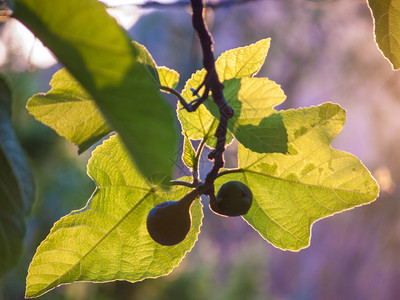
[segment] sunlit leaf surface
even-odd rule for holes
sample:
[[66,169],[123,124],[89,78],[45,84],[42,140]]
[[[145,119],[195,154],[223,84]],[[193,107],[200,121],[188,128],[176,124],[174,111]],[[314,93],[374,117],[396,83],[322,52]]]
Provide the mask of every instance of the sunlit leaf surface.
[[[56,72],[53,76],[50,82],[51,90],[45,93],[40,93],[36,94],[29,99],[27,106],[28,110],[35,118],[53,129],[60,135],[66,138],[79,147],[80,154],[110,132],[112,130],[102,115],[93,99],[80,84],[76,79],[72,77],[65,68]],[[163,67],[158,67],[157,70],[160,75],[160,84],[173,88],[177,83],[179,75],[176,71]],[[152,58],[147,56],[146,60],[148,61]],[[154,79],[158,79],[158,75]]]
[[258,73],[263,65],[269,49],[270,45],[270,38],[266,38],[248,46],[235,48],[227,51],[221,54],[216,61],[216,69],[220,79],[222,82],[228,80],[235,78],[251,77]]
[[192,145],[189,139],[185,135],[184,141],[182,157],[182,160],[188,168],[192,168],[194,167],[196,162],[195,155],[196,155]]
[[[223,53],[215,62],[217,72],[221,81],[224,83],[225,80],[236,78],[249,77],[254,75],[261,69],[270,46],[270,39],[263,39],[258,42],[248,46],[229,50]],[[190,113],[184,110],[180,110],[178,115],[183,127],[189,138],[194,139],[199,139],[207,133],[209,128],[212,127],[212,123],[204,123],[204,120],[209,121],[213,119],[208,110],[201,106],[196,111]],[[184,89],[181,95],[189,102],[196,99],[198,96],[193,94],[192,89],[197,89],[203,81],[206,75],[206,70],[202,69],[193,74],[191,78],[187,81]],[[203,93],[204,88],[199,90],[199,94]],[[179,103],[178,109],[182,108]]]
[[356,157],[348,153],[330,148],[330,143],[343,127],[345,120],[345,111],[336,104],[326,103],[320,106],[282,112],[284,123],[287,130],[289,142],[289,154],[285,155],[277,153],[265,154],[255,153],[241,146],[239,148],[239,168],[241,172],[222,176],[216,182],[216,188],[230,180],[238,180],[248,185],[254,196],[251,209],[243,218],[258,231],[262,236],[276,247],[287,250],[297,251],[308,246],[310,242],[311,227],[314,222],[320,219],[351,208],[368,203],[377,198],[379,190],[377,184],[369,172]]
[[61,284],[76,281],[102,281],[123,280],[136,281],[151,277],[156,277],[167,274],[179,263],[186,253],[193,247],[200,229],[202,217],[202,209],[199,199],[195,201],[191,209],[192,221],[192,228],[184,241],[174,246],[162,246],[153,241],[147,232],[146,221],[148,213],[156,204],[169,200],[178,200],[190,191],[190,188],[173,186],[168,192],[154,185],[149,184],[130,162],[129,157],[117,136],[113,136],[94,151],[88,165],[88,174],[95,181],[97,188],[85,207],[80,210],[72,212],[55,223],[50,233],[38,248],[29,268],[27,282],[26,297],[33,297],[38,296]]
[[159,79],[162,86],[166,86],[170,88],[175,88],[178,83],[179,79],[179,73],[173,70],[163,66],[159,67],[157,67]]
[[[227,101],[235,110],[235,117],[230,120],[227,143],[231,143],[234,134],[237,139],[247,147],[256,151],[271,152],[286,152],[287,142],[283,139],[285,131],[283,124],[277,120],[267,119],[274,111],[272,108],[285,100],[285,95],[277,84],[265,78],[259,81],[251,79],[262,67],[270,45],[270,39],[263,39],[251,45],[230,50],[223,53],[216,61],[215,65],[220,79],[224,85],[224,94]],[[214,147],[217,140],[214,136],[218,123],[219,113],[211,98],[205,103],[212,113],[204,106],[200,106],[195,112],[186,112],[178,103],[178,116],[184,131],[190,139],[196,140],[205,138],[209,146]],[[205,68],[193,74],[187,82],[181,95],[189,102],[193,100],[198,96],[193,95],[192,89],[196,89],[204,80],[206,73]],[[269,133],[265,131],[260,135],[254,131],[269,129]],[[255,134],[260,136],[254,142],[250,142]],[[260,103],[264,107],[259,111]],[[200,96],[204,89],[200,89]],[[240,106],[244,106],[242,111]]]
[[68,73],[66,69],[62,69],[54,74],[50,84],[52,89],[46,93],[40,93],[33,96],[29,99],[27,106],[30,113],[38,120],[54,129],[59,134],[75,144],[79,147],[79,152],[83,152],[94,143],[109,133],[111,129],[101,114],[92,98],[72,76]]

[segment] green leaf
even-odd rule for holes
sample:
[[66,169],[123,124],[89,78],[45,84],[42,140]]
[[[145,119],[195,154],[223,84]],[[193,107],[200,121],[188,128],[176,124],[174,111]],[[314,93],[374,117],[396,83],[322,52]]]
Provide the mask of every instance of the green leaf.
[[130,162],[128,155],[116,134],[93,151],[93,155],[88,164],[88,174],[95,181],[97,188],[85,207],[80,210],[72,212],[55,223],[49,234],[38,248],[28,270],[26,297],[36,297],[63,283],[70,283],[76,281],[87,281],[100,282],[118,280],[138,281],[147,278],[152,278],[168,274],[182,259],[187,251],[193,247],[200,229],[202,217],[202,207],[199,200],[195,201],[191,208],[192,222],[192,227],[185,240],[174,246],[162,246],[153,241],[147,232],[146,221],[148,213],[156,204],[169,200],[179,200],[192,189],[185,187],[172,186],[168,192],[149,183],[135,168]]
[[196,163],[196,155],[195,150],[194,150],[190,140],[189,140],[186,135],[184,138],[184,143],[182,156],[182,160],[188,168],[194,168]]
[[235,78],[251,77],[258,73],[264,63],[266,57],[270,46],[270,38],[266,38],[248,46],[235,48],[236,49],[229,50],[221,54],[216,61],[215,66],[221,82]]
[[[288,149],[287,145],[288,141],[286,131],[281,114],[276,111],[273,107],[282,103],[286,98],[285,94],[278,84],[266,78],[243,78],[229,80],[224,83],[225,87],[224,92],[227,103],[233,108],[235,112],[233,118],[229,119],[228,128],[242,145],[255,152],[262,153],[270,153],[277,152],[285,154]],[[212,113],[216,119],[219,117],[218,109],[213,102],[208,102],[207,107]]]
[[159,67],[157,67],[159,79],[160,81],[160,85],[169,87],[170,88],[175,88],[179,81],[179,73],[173,70],[163,66]]
[[[186,111],[180,103],[181,102],[177,102],[177,112],[178,118],[181,124],[182,129],[182,133],[187,135],[190,139],[195,140],[199,140],[206,137],[210,134],[210,129],[213,125],[214,121],[210,116],[210,114],[206,108],[202,105],[199,106],[196,111],[192,112]],[[205,69],[202,69],[193,74],[192,74],[191,78],[187,81],[185,87],[181,93],[181,95],[188,103],[198,98],[198,95],[193,95],[192,89],[197,89],[201,85],[204,80],[206,73]],[[205,91],[203,87],[200,91],[200,94]]]
[[[83,152],[110,132],[111,130],[106,121],[101,114],[92,98],[80,84],[76,79],[71,76],[65,68],[56,72],[53,76],[50,82],[51,90],[46,93],[39,93],[31,97],[28,102],[27,107],[29,111],[35,118],[53,129],[60,135],[66,138],[79,147],[79,153]],[[176,85],[179,75],[176,71],[163,67],[157,67],[158,74],[152,74],[155,81],[162,80],[161,84],[168,85],[172,88]],[[141,55],[138,57],[140,61],[156,68],[153,60],[145,47],[135,42],[133,42],[141,51]],[[149,68],[150,73],[153,68]]]
[[[185,111],[179,102],[178,104],[177,113],[182,129],[182,134],[193,140],[198,140],[205,139],[207,144],[212,147],[216,144],[216,139],[214,136],[216,129],[218,125],[218,121],[215,119],[204,105],[200,105],[195,112],[189,112]],[[204,69],[196,72],[187,82],[185,88],[181,94],[187,102],[194,100],[198,97],[194,96],[190,88],[197,88],[201,84],[205,77],[206,73]],[[227,141],[232,140],[232,137],[227,136]],[[203,89],[199,92],[202,93]]]
[[[248,77],[255,75],[261,68],[265,60],[270,44],[270,39],[264,39],[245,47],[241,47],[224,52],[215,62],[216,70],[221,81],[225,85],[230,80],[236,78],[236,79]],[[214,147],[217,139],[213,136],[218,125],[218,122],[205,106],[201,105],[195,112],[186,112],[178,102],[177,114],[182,127],[182,131],[191,139],[198,140],[205,138],[207,145]],[[192,93],[191,89],[197,89],[204,80],[206,74],[206,70],[202,69],[193,74],[186,84],[184,89],[181,94],[184,99],[188,102],[195,100],[198,97]],[[235,88],[231,85],[232,91],[227,86],[224,90],[224,96],[228,98],[227,94],[233,97],[232,92]],[[227,141],[228,145],[232,141],[233,137],[228,131]],[[204,87],[199,92],[200,95],[204,92]],[[206,102],[212,102],[211,96]]]
[[39,93],[30,98],[27,105],[28,110],[35,118],[53,129],[59,134],[75,144],[79,147],[79,153],[81,153],[110,132],[110,128],[98,109],[92,98],[72,76],[68,73],[66,69],[61,69],[54,74],[50,82],[51,90],[46,93]]
[[177,146],[176,121],[173,109],[161,96],[158,90],[158,85],[154,77],[157,73],[154,69],[153,64],[144,59],[146,54],[142,47],[131,41],[128,35],[106,11],[103,4],[95,0],[49,1],[43,0],[16,0],[14,16],[27,26],[55,55],[60,61],[93,98],[100,110],[112,129],[119,132],[122,140],[140,171],[146,176],[157,182],[168,182],[172,176],[173,166],[172,162]]
[[253,194],[253,205],[243,218],[266,239],[276,247],[287,250],[297,251],[308,246],[310,242],[312,224],[318,220],[342,211],[371,202],[377,198],[379,191],[378,185],[358,158],[348,153],[330,148],[330,143],[343,127],[345,120],[345,111],[337,105],[330,103],[326,103],[320,106],[282,112],[283,119],[288,133],[290,156],[277,153],[269,154],[259,154],[240,146],[238,151],[239,169],[236,173],[229,173],[217,179],[216,188],[229,180],[238,180],[248,185]]
[[381,1],[377,0],[368,0],[368,3],[374,17],[375,31],[375,38],[378,45],[383,54],[391,63],[394,69],[400,69],[400,1],[396,0]]
[[34,199],[34,188],[33,181],[28,164],[25,158],[22,150],[18,142],[12,127],[11,116],[11,105],[12,101],[10,89],[3,77],[0,77],[0,277],[7,271],[16,264],[21,254],[23,246],[23,241],[26,230],[25,219],[29,213]]
[[[228,80],[224,82],[224,94],[227,102],[235,111],[234,117],[229,120],[228,126],[229,132],[233,134],[241,144],[253,151],[261,153],[268,153],[275,152],[286,153],[288,149],[287,146],[287,133],[281,116],[273,107],[282,103],[286,98],[285,94],[278,84],[266,78],[248,78],[244,78]],[[218,123],[219,113],[218,109],[212,101],[207,101],[206,107],[200,106],[196,112],[190,113],[178,111],[179,116],[184,132],[192,139],[198,139],[202,137],[206,137],[209,145],[213,146],[215,143],[214,133]],[[232,135],[228,135],[227,144],[232,140]],[[199,72],[192,76],[192,80],[198,76]]]

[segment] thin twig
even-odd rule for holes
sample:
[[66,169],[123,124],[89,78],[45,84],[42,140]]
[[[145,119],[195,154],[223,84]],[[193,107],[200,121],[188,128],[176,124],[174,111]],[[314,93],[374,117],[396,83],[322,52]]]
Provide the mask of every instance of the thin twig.
[[[209,95],[210,89],[206,83],[205,85],[205,89],[202,96],[201,97],[194,100],[189,103],[189,107],[192,111],[196,111],[199,106],[206,100],[207,100]],[[205,78],[204,80],[206,80]]]
[[195,183],[190,183],[186,181],[177,180],[173,180],[169,182],[171,183],[171,185],[183,186],[191,188],[195,188],[198,186],[198,182],[197,184]]
[[[180,7],[189,6],[191,2],[182,0],[183,1],[180,0],[173,2],[167,2],[149,1],[145,1],[141,3],[135,3],[133,0],[131,4],[124,4],[108,5],[109,8],[131,5],[137,6],[144,9],[147,8],[167,8]],[[206,6],[214,9],[236,5],[247,4],[252,2],[259,1],[260,0],[222,0],[222,1],[206,3]]]
[[197,105],[195,109],[194,109],[192,105],[192,101],[191,103],[187,103],[185,99],[181,96],[179,92],[172,88],[165,86],[161,85],[160,84],[159,89],[163,91],[168,92],[176,96],[183,107],[185,109],[189,112],[192,112],[196,110],[197,109]]
[[233,169],[225,170],[221,172],[218,173],[217,178],[228,174],[239,173],[243,173],[246,171],[243,169],[237,168],[239,169]]

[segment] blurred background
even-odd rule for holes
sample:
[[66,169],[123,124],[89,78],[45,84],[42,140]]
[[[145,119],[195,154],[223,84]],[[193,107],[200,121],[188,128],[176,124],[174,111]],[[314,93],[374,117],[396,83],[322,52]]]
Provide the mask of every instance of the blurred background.
[[[54,289],[39,299],[100,299],[158,299],[212,300],[233,299],[399,299],[400,291],[400,150],[400,72],[395,72],[377,48],[374,39],[372,17],[364,0],[254,0],[239,4],[223,5],[206,11],[207,21],[214,38],[216,56],[229,49],[250,44],[267,37],[272,37],[271,47],[265,64],[258,76],[268,77],[281,85],[288,98],[279,108],[284,109],[315,105],[328,101],[338,103],[347,110],[347,121],[343,130],[333,143],[334,147],[354,154],[362,160],[380,184],[381,194],[375,202],[319,221],[312,228],[311,246],[299,252],[280,251],[265,241],[240,218],[222,218],[210,212],[207,199],[203,199],[205,215],[201,234],[194,248],[169,276],[135,283],[115,282],[102,284],[80,283],[67,285]],[[95,184],[86,176],[86,166],[90,151],[78,156],[76,148],[28,114],[25,107],[27,101],[34,93],[47,91],[51,75],[61,67],[39,42],[17,21],[11,19],[0,25],[0,72],[7,74],[12,84],[14,95],[13,119],[18,136],[29,159],[36,180],[37,196],[28,224],[24,253],[18,265],[0,280],[0,299],[23,299],[27,269],[37,247],[47,234],[55,221],[72,210],[82,208],[93,191]],[[157,63],[176,70],[181,74],[179,90],[191,74],[202,66],[199,44],[191,26],[190,9],[187,5],[136,6],[119,4],[112,0],[114,7],[108,11],[128,30],[133,38],[147,47]],[[208,161],[202,161],[203,176],[209,166]],[[227,153],[227,161],[233,161],[234,149]]]

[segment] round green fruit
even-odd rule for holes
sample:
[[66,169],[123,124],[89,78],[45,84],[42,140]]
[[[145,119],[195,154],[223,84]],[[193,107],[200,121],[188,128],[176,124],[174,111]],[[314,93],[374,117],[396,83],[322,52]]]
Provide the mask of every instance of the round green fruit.
[[217,194],[216,198],[212,199],[211,197],[210,206],[215,213],[226,216],[236,216],[245,215],[249,210],[252,204],[252,192],[246,185],[241,182],[237,181],[229,181],[221,186]]
[[153,240],[162,245],[169,246],[175,245],[184,240],[191,227],[190,204],[192,202],[182,201],[168,201],[158,204],[152,209],[150,211],[147,218],[147,228],[149,233]]

